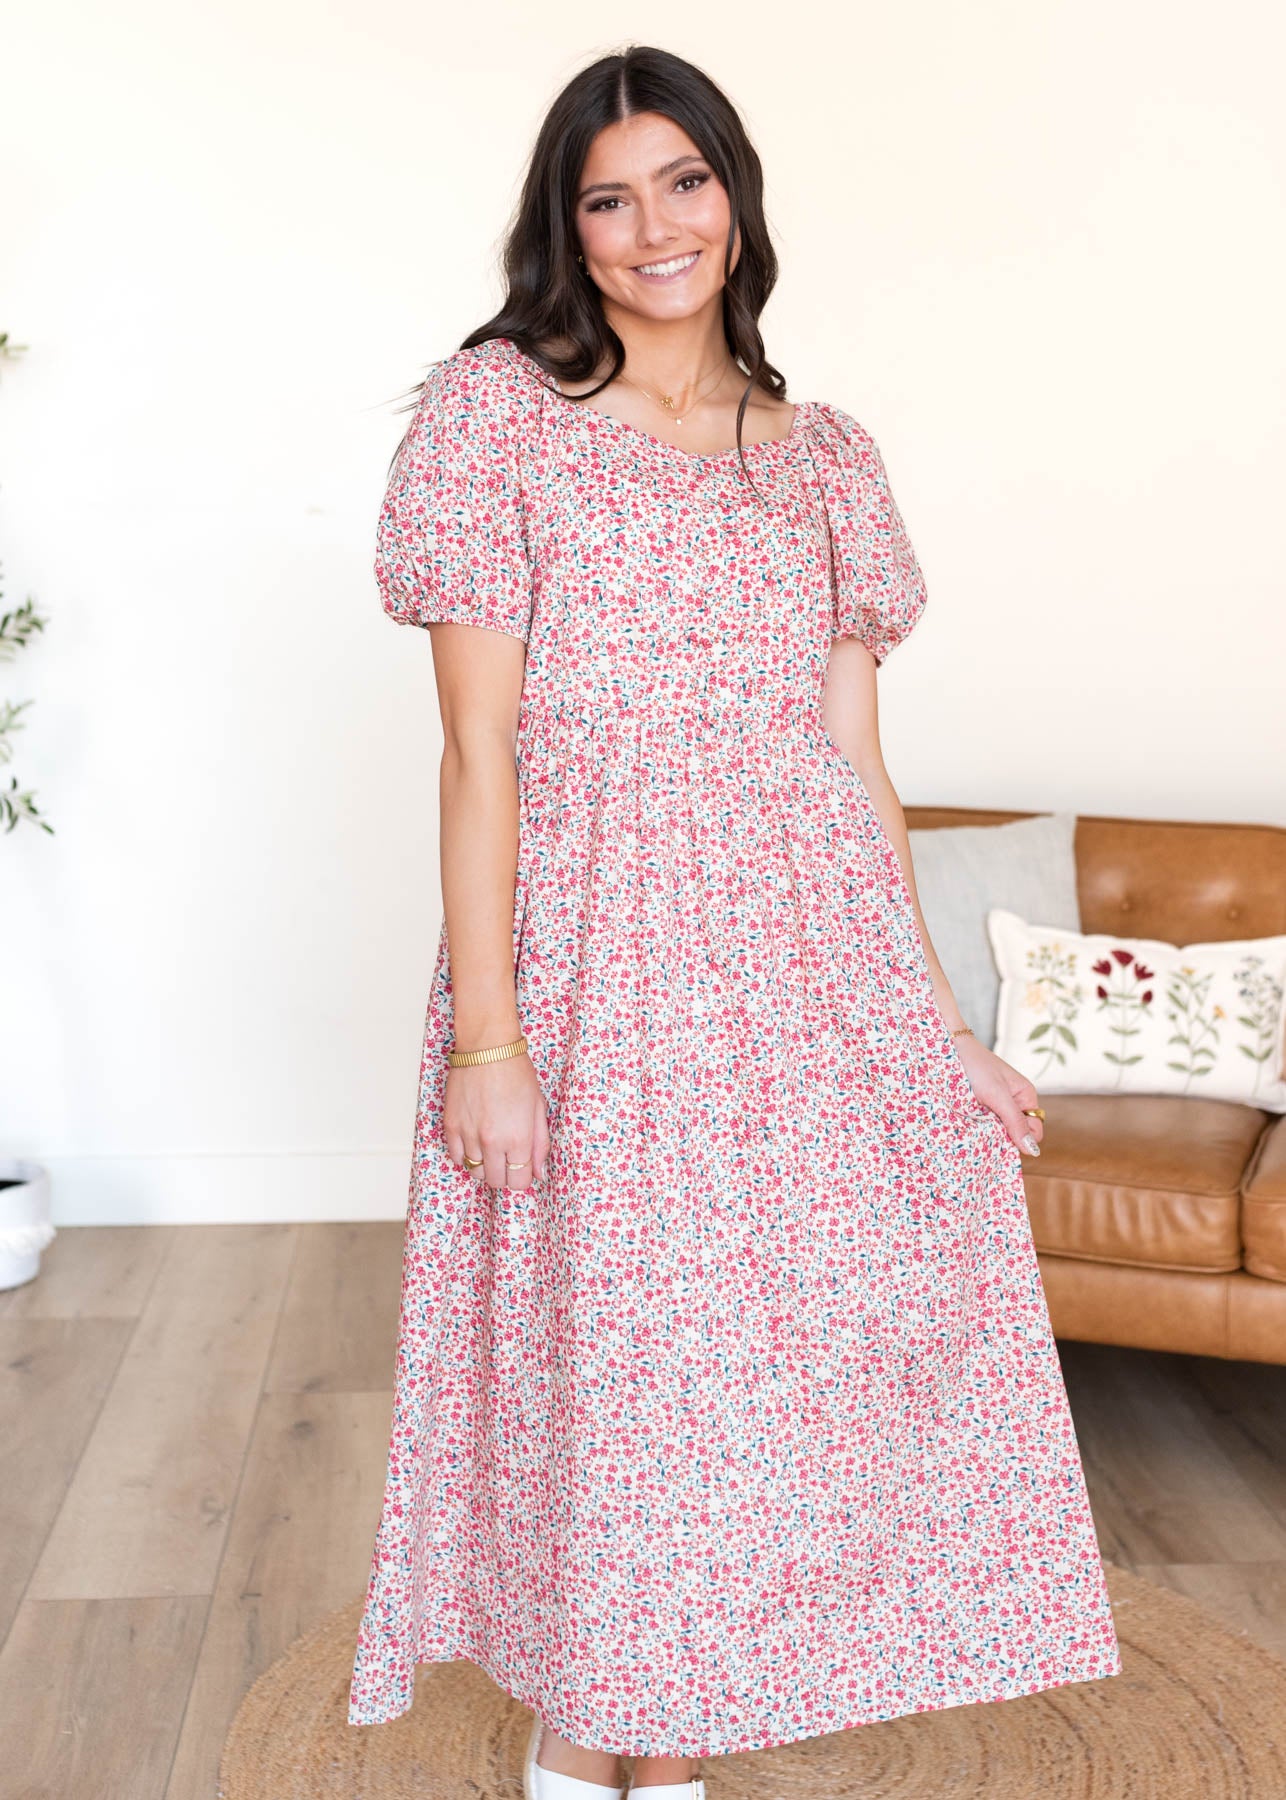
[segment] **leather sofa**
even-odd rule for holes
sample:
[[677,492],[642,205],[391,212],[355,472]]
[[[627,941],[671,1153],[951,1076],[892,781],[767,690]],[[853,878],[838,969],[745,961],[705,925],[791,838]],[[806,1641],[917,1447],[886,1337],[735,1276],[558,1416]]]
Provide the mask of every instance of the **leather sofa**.
[[[1244,1105],[1196,1097],[1041,1094],[1046,1116],[1040,1159],[1023,1159],[1026,1191],[1041,1275],[1056,1337],[1286,1365],[1286,1117]],[[1180,822],[1080,815],[1074,843],[1082,930],[1186,943],[1286,934],[1286,829],[1260,825]],[[989,825],[1035,816],[1028,812],[904,806],[911,829]]]

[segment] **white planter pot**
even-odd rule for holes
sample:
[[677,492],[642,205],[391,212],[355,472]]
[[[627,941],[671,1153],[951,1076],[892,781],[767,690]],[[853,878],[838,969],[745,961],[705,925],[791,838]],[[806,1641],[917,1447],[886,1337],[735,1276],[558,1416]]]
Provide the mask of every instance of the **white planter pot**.
[[0,1290],[16,1287],[33,1279],[38,1271],[41,1253],[55,1235],[55,1229],[50,1221],[50,1181],[48,1171],[37,1163],[0,1158]]

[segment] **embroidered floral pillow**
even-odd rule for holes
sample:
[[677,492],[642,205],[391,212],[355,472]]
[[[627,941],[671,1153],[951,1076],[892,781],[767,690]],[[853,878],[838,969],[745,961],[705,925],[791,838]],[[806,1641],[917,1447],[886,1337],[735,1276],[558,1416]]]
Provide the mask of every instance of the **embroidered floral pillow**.
[[1202,1095],[1286,1113],[1286,1019],[1286,936],[1177,946],[1160,941],[1078,933],[1029,923],[1013,912],[993,907],[987,914],[988,932],[1001,980],[995,1052],[1046,1092]]

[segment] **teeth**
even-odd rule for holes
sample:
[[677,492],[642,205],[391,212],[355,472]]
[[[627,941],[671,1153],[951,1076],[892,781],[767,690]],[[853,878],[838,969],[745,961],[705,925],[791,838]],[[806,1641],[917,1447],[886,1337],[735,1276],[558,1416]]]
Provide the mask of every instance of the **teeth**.
[[668,262],[639,265],[639,272],[650,274],[667,275],[675,273],[696,261],[697,252]]

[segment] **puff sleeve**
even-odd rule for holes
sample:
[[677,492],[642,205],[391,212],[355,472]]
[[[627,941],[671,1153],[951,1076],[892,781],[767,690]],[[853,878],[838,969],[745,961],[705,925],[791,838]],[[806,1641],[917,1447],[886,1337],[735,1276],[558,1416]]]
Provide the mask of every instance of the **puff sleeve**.
[[879,447],[863,426],[836,405],[818,407],[813,433],[832,556],[832,637],[858,637],[879,663],[912,631],[927,604],[924,579],[891,488]]
[[492,629],[529,640],[534,593],[525,530],[519,455],[525,421],[526,397],[483,346],[454,353],[432,367],[392,467],[377,524],[375,575],[384,610],[398,623],[422,625],[456,622]]

